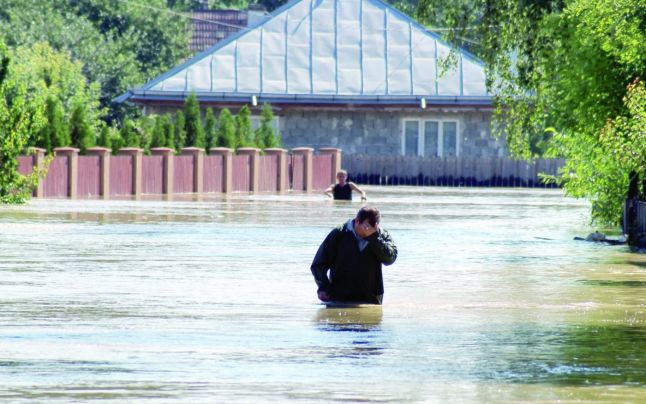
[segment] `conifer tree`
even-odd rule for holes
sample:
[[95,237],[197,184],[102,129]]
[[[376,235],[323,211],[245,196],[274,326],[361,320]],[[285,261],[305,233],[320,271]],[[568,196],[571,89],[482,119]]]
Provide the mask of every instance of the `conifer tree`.
[[113,138],[112,132],[113,132],[111,128],[106,124],[104,124],[101,128],[99,137],[97,143],[99,146],[111,149],[112,147],[112,136]]
[[72,145],[79,148],[81,153],[85,153],[86,149],[94,145],[95,143],[95,135],[93,129],[89,123],[85,108],[82,104],[76,104],[73,108],[70,120],[70,133]]
[[236,149],[235,126],[234,119],[229,109],[223,108],[220,112],[219,117],[219,121],[217,141],[218,141],[217,146],[226,147],[233,149]]
[[205,118],[204,130],[205,134],[206,142],[206,147],[208,151],[211,147],[216,147],[217,143],[216,121],[213,112],[212,108],[207,108]]
[[137,130],[133,121],[129,119],[126,119],[123,124],[120,131],[120,136],[123,142],[123,147],[140,147],[140,141]]
[[[120,131],[111,131],[110,138],[110,143],[112,150],[113,154],[116,154],[121,148],[126,147],[126,144],[122,136]],[[123,126],[122,129],[123,131]]]
[[165,147],[166,141],[164,129],[163,124],[163,120],[161,116],[155,116],[155,124],[153,130],[152,138],[151,143],[151,147]]
[[173,149],[175,148],[175,144],[174,139],[175,128],[171,118],[171,116],[168,112],[161,117],[163,130],[165,141],[164,147],[167,147]]
[[260,124],[256,132],[256,142],[259,148],[268,148],[279,147],[281,146],[279,136],[275,131],[273,126],[274,116],[271,108],[269,104],[265,103],[262,108],[261,115]]
[[185,100],[184,109],[185,113],[186,145],[196,147],[205,148],[205,137],[201,119],[201,114],[198,100],[195,94],[191,93]]
[[45,112],[47,121],[47,125],[41,129],[37,146],[47,149],[48,152],[52,151],[54,147],[62,147],[71,145],[70,133],[65,121],[63,108],[61,102],[57,97],[51,96],[46,99]]
[[254,142],[251,122],[250,115],[250,111],[247,105],[243,105],[235,119],[236,127],[236,147],[253,147],[255,142]]
[[176,152],[180,153],[182,148],[185,146],[186,142],[185,116],[182,110],[178,110],[175,115],[174,128],[174,143],[176,147]]

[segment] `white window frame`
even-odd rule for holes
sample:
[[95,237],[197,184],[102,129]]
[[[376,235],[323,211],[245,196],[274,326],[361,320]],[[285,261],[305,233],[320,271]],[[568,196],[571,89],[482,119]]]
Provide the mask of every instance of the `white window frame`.
[[417,156],[423,157],[425,148],[425,127],[427,121],[438,123],[438,157],[444,157],[444,123],[455,123],[456,127],[456,157],[461,155],[460,128],[459,121],[454,119],[439,119],[427,118],[411,117],[409,118],[403,118],[401,128],[401,155],[405,157],[406,127],[406,123],[413,121],[418,123],[418,139]]

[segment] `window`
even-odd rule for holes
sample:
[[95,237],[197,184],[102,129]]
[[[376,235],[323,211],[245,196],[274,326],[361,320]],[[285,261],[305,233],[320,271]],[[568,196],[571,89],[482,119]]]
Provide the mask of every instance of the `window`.
[[404,146],[404,155],[409,156],[413,156],[418,155],[419,133],[419,121],[405,121]]
[[458,134],[458,123],[455,121],[445,121],[413,119],[404,119],[403,124],[402,149],[402,154],[406,156],[418,156],[441,157],[458,156],[460,153],[460,148]]

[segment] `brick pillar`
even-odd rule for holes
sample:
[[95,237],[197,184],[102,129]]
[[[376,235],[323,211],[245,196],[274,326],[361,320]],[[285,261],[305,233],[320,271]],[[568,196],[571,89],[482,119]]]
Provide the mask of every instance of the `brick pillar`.
[[[39,170],[37,171],[43,170],[44,167],[45,155],[46,150],[42,148],[32,147],[29,149],[33,156],[33,171]],[[44,192],[43,179],[39,175],[37,185],[33,192],[33,196],[37,198],[44,198]]]
[[221,155],[223,158],[223,177],[222,181],[224,193],[231,193],[233,185],[232,180],[232,164],[233,150],[229,148],[223,147],[217,147],[213,148],[210,148],[210,155]]
[[126,148],[121,148],[119,151],[119,155],[128,155],[132,156],[133,166],[133,188],[132,193],[137,200],[141,195],[142,161],[143,149],[134,147],[128,147]]
[[303,177],[304,179],[304,192],[311,192],[313,187],[312,188],[313,160],[313,149],[306,147],[301,147],[292,149],[292,153],[298,155],[303,155],[304,167]]
[[170,148],[162,147],[156,148],[151,148],[151,154],[159,156],[160,155],[164,157],[163,170],[163,180],[162,193],[168,195],[173,193],[173,187],[174,167],[173,163],[174,153],[174,149]]
[[277,182],[277,192],[285,192],[288,188],[287,161],[287,150],[280,148],[267,148],[264,150],[267,155],[271,156],[276,155],[277,157],[277,163],[278,167],[277,171],[278,175]]
[[78,157],[79,149],[71,147],[60,147],[54,149],[55,155],[58,156],[66,156],[68,159],[68,187],[67,194],[70,199],[77,199],[78,166]]
[[181,155],[189,155],[193,156],[193,165],[194,169],[193,174],[193,192],[197,193],[199,194],[203,192],[204,166],[204,149],[196,147],[186,147],[182,149]]
[[100,189],[101,199],[107,200],[110,196],[109,186],[110,166],[110,161],[111,149],[102,147],[91,147],[87,149],[87,155],[94,155],[99,156],[100,160]]
[[250,177],[249,181],[250,187],[249,191],[253,192],[257,192],[259,188],[259,154],[260,150],[258,148],[248,147],[237,148],[237,155],[248,155],[250,163]]
[[341,169],[341,149],[335,148],[320,148],[319,150],[320,154],[324,155],[328,155],[328,154],[332,156],[331,172],[330,183],[332,184],[336,183],[336,176],[337,172]]

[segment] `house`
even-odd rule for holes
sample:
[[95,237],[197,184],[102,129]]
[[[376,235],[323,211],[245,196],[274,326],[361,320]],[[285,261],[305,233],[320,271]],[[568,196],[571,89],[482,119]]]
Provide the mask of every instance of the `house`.
[[457,51],[457,64],[444,74],[439,64],[452,50],[440,37],[381,0],[293,0],[250,27],[236,33],[157,78],[120,96],[117,100],[141,105],[147,114],[171,112],[180,107],[191,92],[196,94],[202,107],[237,109],[247,103],[257,115],[263,102],[272,104],[285,148],[300,146],[341,148],[345,154],[494,157],[506,155],[505,140],[491,138],[492,96],[486,90],[483,63],[463,49]]

